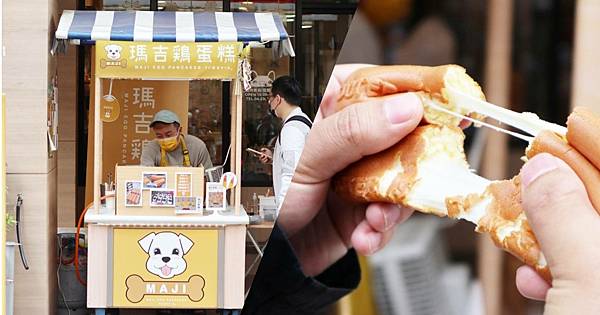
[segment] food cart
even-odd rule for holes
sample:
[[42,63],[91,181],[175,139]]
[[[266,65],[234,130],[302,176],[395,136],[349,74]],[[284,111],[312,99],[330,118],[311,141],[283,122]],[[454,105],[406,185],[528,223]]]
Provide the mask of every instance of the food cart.
[[[56,32],[56,38],[80,44],[95,44],[94,67],[94,116],[93,205],[84,217],[88,226],[87,307],[96,309],[96,314],[103,314],[107,308],[162,308],[221,309],[234,312],[242,308],[244,300],[245,250],[246,230],[249,219],[241,203],[241,183],[234,184],[242,175],[242,91],[249,86],[250,74],[248,55],[251,42],[276,42],[280,53],[295,56],[288,35],[278,15],[270,13],[109,11],[64,11]],[[227,203],[224,190],[211,194],[216,184],[206,183],[203,168],[115,166],[116,184],[114,199],[107,193],[105,205],[101,203],[102,162],[103,126],[119,120],[120,104],[104,96],[103,79],[182,80],[218,80],[233,81],[231,104],[231,166],[227,183],[231,192]],[[175,214],[178,209],[195,210],[183,215]],[[204,207],[217,209],[209,215]]]

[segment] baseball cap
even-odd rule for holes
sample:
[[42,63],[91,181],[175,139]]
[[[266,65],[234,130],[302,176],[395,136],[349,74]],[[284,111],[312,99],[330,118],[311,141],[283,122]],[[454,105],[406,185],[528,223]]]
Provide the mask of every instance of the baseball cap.
[[176,123],[181,124],[178,116],[173,112],[169,110],[161,110],[155,114],[153,119],[151,123],[150,122],[150,126],[151,128],[154,124],[158,122],[170,124],[171,123]]

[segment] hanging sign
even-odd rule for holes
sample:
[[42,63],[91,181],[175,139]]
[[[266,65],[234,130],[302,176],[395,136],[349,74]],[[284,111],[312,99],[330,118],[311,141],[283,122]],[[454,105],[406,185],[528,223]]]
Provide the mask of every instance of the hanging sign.
[[167,42],[135,42],[113,41],[96,41],[96,75],[105,78],[127,78],[131,79],[140,78],[171,79],[233,79],[237,77],[239,57],[242,51],[242,43],[234,42],[207,43]]
[[119,116],[120,112],[120,105],[116,97],[112,95],[113,79],[110,80],[109,90],[108,94],[103,96],[101,99],[101,120],[105,122],[113,122],[117,120]]
[[269,71],[267,75],[258,75],[255,71],[251,71],[251,75],[252,79],[250,83],[251,88],[247,91],[246,90],[244,94],[246,101],[246,105],[261,107],[266,105],[271,91],[272,82],[275,80],[275,71]]
[[120,111],[120,105],[118,100],[114,96],[110,95],[106,95],[101,98],[101,120],[105,122],[112,122],[116,121],[119,117]]

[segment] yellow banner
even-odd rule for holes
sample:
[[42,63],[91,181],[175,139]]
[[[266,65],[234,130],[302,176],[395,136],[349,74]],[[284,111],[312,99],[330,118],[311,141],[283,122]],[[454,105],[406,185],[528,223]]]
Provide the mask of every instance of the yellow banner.
[[176,229],[114,229],[113,250],[113,306],[118,307],[153,308],[217,308],[218,270],[218,230]]
[[242,43],[234,42],[211,43],[155,42],[96,41],[96,75],[105,78],[154,78],[177,79],[233,79],[237,77],[238,64],[239,56],[242,50]]

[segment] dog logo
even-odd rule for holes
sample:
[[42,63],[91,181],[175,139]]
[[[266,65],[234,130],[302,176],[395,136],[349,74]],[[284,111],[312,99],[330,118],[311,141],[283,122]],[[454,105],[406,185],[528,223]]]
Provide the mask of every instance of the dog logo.
[[122,46],[115,44],[109,44],[104,47],[107,59],[101,58],[100,61],[100,67],[103,69],[107,67],[116,67],[127,68],[127,60],[121,58],[121,54],[123,49]]
[[163,279],[170,279],[183,273],[187,267],[187,263],[184,257],[190,250],[194,244],[188,237],[182,234],[176,234],[172,232],[161,232],[159,233],[150,233],[138,241],[139,245],[149,256],[146,263],[146,268],[149,272],[158,276]]
[[107,58],[112,61],[116,61],[120,59],[121,57],[121,55],[122,47],[118,45],[114,44],[110,44],[105,46],[105,50],[107,55]]

